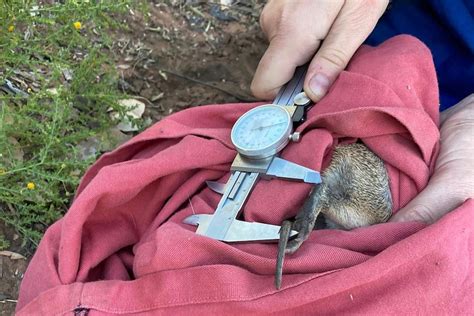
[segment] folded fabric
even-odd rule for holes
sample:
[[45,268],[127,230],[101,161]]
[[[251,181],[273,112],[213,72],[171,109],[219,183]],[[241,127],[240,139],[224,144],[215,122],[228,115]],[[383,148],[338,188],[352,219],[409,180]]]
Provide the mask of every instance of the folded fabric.
[[[42,314],[68,314],[81,311],[94,315],[127,314],[188,314],[297,313],[309,314],[345,312],[379,314],[410,312],[438,312],[451,313],[472,311],[472,215],[473,201],[469,201],[430,227],[420,223],[387,223],[350,231],[332,230],[315,231],[296,253],[286,258],[282,289],[278,292],[274,286],[276,244],[228,244],[195,234],[195,227],[183,224],[181,220],[194,213],[213,213],[221,196],[205,187],[205,180],[227,181],[231,163],[236,153],[230,141],[230,129],[239,116],[259,104],[229,104],[195,107],[167,117],[116,150],[100,158],[85,175],[70,209],[64,217],[49,228],[30,264],[22,282],[17,310],[19,315]],[[283,158],[318,171],[328,165],[335,144],[360,139],[386,162],[395,211],[404,205],[426,186],[438,152],[438,98],[436,77],[430,53],[422,43],[410,36],[398,36],[376,47],[362,46],[326,97],[309,111],[307,121],[298,128],[303,134],[301,142],[289,144],[282,152]],[[296,214],[311,188],[306,184],[274,179],[259,181],[243,211],[244,220],[277,224]]]

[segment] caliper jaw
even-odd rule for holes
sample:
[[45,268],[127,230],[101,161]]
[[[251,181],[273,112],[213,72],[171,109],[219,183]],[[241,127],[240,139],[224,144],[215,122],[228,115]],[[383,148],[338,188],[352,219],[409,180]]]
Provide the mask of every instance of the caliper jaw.
[[[233,171],[256,172],[261,174],[262,179],[268,180],[274,178],[279,178],[287,180],[297,180],[312,184],[317,184],[321,183],[321,177],[319,172],[313,170],[288,161],[278,157],[272,157],[268,159],[263,159],[255,165],[255,161],[250,161],[238,154],[233,163],[231,169]],[[213,191],[222,195],[224,192],[227,184],[222,183],[215,181],[206,181],[207,186]]]
[[272,161],[268,169],[264,175],[271,178],[282,178],[288,180],[297,180],[302,181],[306,183],[317,184],[321,183],[320,173],[311,169],[307,168],[283,159],[275,157]]
[[[234,220],[230,226],[226,234],[221,237],[215,239],[230,243],[235,242],[240,242],[244,241],[249,242],[261,242],[278,240],[280,235],[280,226],[255,222],[247,222],[238,220]],[[213,216],[210,214],[197,214],[187,217],[182,223],[198,226],[196,233],[201,235],[205,235]],[[299,233],[292,229],[290,236],[295,236]]]
[[[210,188],[214,186],[218,189],[219,193],[223,194],[214,214],[196,214],[185,218],[183,222],[187,224],[198,226],[196,233],[202,235],[218,240],[229,242],[274,241],[279,239],[280,226],[254,222],[245,222],[236,219],[242,208],[247,198],[259,177],[259,173],[253,173],[238,171],[233,171],[231,176],[225,186],[211,182]],[[296,235],[298,231],[292,231],[291,236]]]
[[238,153],[231,167],[231,171],[255,172],[261,174],[264,179],[279,178],[287,180],[291,180],[302,181],[306,183],[317,184],[321,183],[320,173],[316,171],[278,157],[274,156],[268,158],[256,160],[250,160],[239,154]]

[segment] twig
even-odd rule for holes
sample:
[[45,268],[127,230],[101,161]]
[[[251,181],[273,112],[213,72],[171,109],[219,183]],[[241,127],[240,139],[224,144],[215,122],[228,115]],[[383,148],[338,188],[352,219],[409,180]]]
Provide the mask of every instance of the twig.
[[10,204],[12,203],[6,202],[6,204],[11,213],[15,214],[16,212],[15,208]]
[[5,303],[15,303],[15,305],[18,301],[14,299],[3,299],[5,300],[1,300],[0,303],[4,304]]
[[206,17],[201,11],[196,8],[192,6],[189,6],[189,9],[193,11],[196,14],[204,18],[206,18]]
[[147,102],[149,106],[153,106],[154,104],[148,99],[142,96],[136,95],[130,95],[130,97],[138,99],[141,99]]
[[194,215],[196,214],[193,206],[190,198],[188,196],[188,200],[191,207],[192,211]]
[[197,79],[191,78],[184,75],[180,74],[167,70],[163,69],[162,71],[177,77],[202,85],[218,90],[231,96],[242,102],[254,102],[258,101],[257,99],[250,97],[239,95],[222,88],[206,82],[201,81]]

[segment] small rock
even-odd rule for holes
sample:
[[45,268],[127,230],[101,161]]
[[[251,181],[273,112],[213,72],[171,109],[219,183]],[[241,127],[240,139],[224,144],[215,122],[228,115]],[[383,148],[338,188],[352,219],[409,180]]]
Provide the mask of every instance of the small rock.
[[83,141],[78,144],[77,147],[79,150],[79,154],[81,159],[86,160],[90,158],[95,158],[99,152],[100,143],[98,139],[94,137],[92,137],[85,140]]
[[[124,100],[119,100],[118,104],[123,107],[126,111],[125,116],[122,120],[116,127],[123,132],[130,132],[139,130],[138,126],[129,118],[136,119],[141,118],[145,110],[145,104],[142,102],[135,99],[122,99]],[[120,114],[116,112],[112,112],[111,115],[112,119],[118,119]]]
[[140,118],[143,114],[145,110],[145,104],[142,102],[135,99],[124,99],[118,101],[118,104],[123,107],[127,111],[127,115],[129,115],[135,118]]
[[63,69],[63,71],[62,72],[64,77],[66,81],[71,81],[73,79],[72,72],[71,70],[67,69]]
[[99,149],[103,152],[107,152],[112,150],[124,143],[132,138],[132,136],[124,133],[120,131],[117,127],[114,127],[105,132],[98,136],[101,144]]

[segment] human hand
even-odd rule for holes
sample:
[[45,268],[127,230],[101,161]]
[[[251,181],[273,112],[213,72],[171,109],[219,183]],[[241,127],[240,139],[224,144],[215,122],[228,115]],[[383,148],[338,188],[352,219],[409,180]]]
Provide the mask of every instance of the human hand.
[[251,87],[253,93],[257,98],[268,99],[273,98],[284,84],[290,80],[296,67],[304,64],[312,59],[305,80],[304,89],[307,95],[315,102],[319,101],[326,93],[339,74],[346,66],[355,52],[372,31],[388,4],[389,0],[367,0],[355,1],[333,0],[271,0],[265,7],[260,17],[260,23],[263,31],[270,42],[269,46],[258,66]]
[[474,198],[474,94],[471,94],[456,105],[441,113],[441,120],[440,139],[441,145],[434,172],[427,186],[423,191],[392,217],[389,221],[423,221],[429,223],[433,223],[445,214],[457,207],[469,198]]

